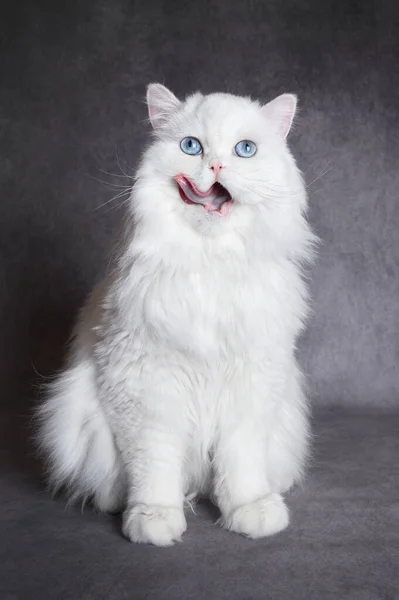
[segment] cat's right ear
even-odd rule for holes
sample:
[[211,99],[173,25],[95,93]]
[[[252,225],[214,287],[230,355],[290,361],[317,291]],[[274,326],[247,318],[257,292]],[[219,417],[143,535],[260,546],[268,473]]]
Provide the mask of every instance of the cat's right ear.
[[161,84],[154,83],[149,85],[147,89],[147,103],[150,121],[154,130],[158,129],[167,123],[171,115],[177,110],[181,103],[175,95],[171,91]]

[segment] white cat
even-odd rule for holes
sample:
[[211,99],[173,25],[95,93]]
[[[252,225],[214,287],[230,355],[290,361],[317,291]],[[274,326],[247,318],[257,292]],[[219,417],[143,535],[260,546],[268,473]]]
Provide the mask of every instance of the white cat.
[[66,368],[54,383],[41,411],[40,441],[49,460],[52,484],[57,488],[66,484],[72,497],[91,497],[100,511],[124,510],[123,531],[132,541],[167,546],[180,539],[186,528],[184,500],[209,494],[221,510],[221,526],[253,538],[270,535],[287,527],[289,516],[282,495],[301,477],[308,446],[307,406],[301,375],[294,356],[296,338],[307,316],[307,294],[300,266],[311,258],[315,239],[305,218],[307,202],[303,181],[285,141],[296,110],[296,96],[285,94],[264,106],[247,98],[226,94],[194,95],[181,102],[163,85],[151,84],[146,97],[155,139],[144,155],[131,195],[128,212],[112,268],[106,278],[94,291],[79,319]]

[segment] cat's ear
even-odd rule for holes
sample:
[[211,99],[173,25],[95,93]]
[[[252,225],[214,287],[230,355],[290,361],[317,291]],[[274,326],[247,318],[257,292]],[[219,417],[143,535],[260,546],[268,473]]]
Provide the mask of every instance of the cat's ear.
[[278,134],[282,136],[285,139],[290,131],[296,110],[297,102],[297,97],[292,94],[282,94],[261,108],[264,115],[275,128]]
[[161,127],[168,121],[172,113],[177,110],[181,103],[175,95],[163,85],[155,83],[149,85],[147,89],[147,103],[150,121],[154,129]]

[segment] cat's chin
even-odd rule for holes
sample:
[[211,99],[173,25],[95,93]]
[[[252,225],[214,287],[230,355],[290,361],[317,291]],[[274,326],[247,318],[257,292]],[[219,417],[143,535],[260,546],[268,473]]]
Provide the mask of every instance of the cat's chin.
[[233,203],[231,196],[228,190],[217,181],[207,190],[203,192],[199,190],[193,181],[180,173],[174,179],[177,184],[180,199],[189,206],[197,210],[203,210],[209,216],[226,217],[230,214]]

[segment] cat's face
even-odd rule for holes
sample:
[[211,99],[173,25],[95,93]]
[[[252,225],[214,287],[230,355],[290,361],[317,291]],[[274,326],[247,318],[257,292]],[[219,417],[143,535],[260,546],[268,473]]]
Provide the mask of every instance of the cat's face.
[[153,83],[148,90],[148,103],[150,119],[156,133],[156,140],[146,154],[142,171],[146,178],[152,179],[155,188],[162,189],[162,196],[155,200],[158,209],[169,215],[174,214],[200,232],[206,234],[214,234],[235,228],[246,219],[257,217],[262,210],[275,210],[276,200],[290,194],[290,189],[298,184],[297,171],[285,141],[295,113],[296,101],[294,96],[286,94],[264,106],[245,98],[225,94],[195,95],[181,103],[167,88]]

